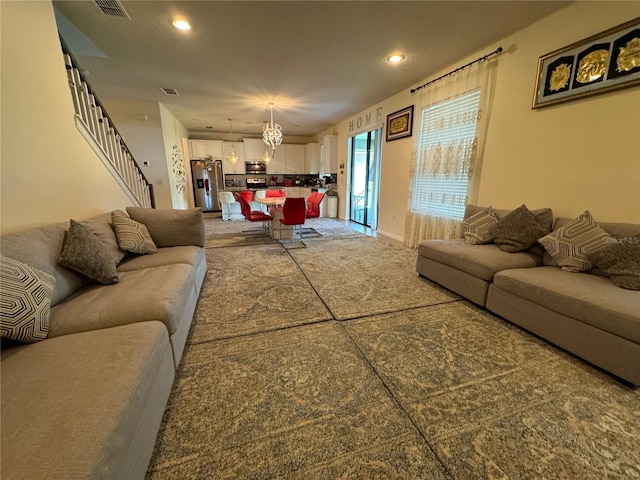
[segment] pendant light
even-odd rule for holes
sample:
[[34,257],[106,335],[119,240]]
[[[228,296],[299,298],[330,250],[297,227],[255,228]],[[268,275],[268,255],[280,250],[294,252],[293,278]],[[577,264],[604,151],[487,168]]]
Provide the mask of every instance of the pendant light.
[[269,106],[271,111],[270,118],[270,122],[265,124],[263,128],[263,140],[266,145],[271,147],[271,157],[273,157],[276,147],[282,143],[282,127],[278,124],[273,122],[273,111],[274,103],[270,101]]
[[[227,157],[227,161],[231,164],[236,164],[239,158],[236,154],[235,149],[235,147],[232,143],[231,147],[231,151],[229,155]],[[230,133],[231,137],[233,136],[232,125],[232,120],[233,119],[229,118],[230,126]]]

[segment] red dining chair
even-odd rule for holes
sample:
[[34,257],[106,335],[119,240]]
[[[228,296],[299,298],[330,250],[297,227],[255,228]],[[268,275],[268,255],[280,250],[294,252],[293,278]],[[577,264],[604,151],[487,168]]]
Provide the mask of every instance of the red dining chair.
[[307,209],[312,202],[318,194],[318,192],[316,191],[312,191],[306,201],[307,205]]
[[306,203],[304,197],[288,197],[283,206],[283,218],[280,219],[280,223],[284,225],[293,225],[295,234],[295,226],[298,226],[299,235],[302,239],[302,226],[305,222]]
[[[316,194],[310,201],[307,207],[306,214],[306,218],[316,218],[320,216],[320,204],[325,196],[324,193],[315,192]],[[310,196],[310,199],[313,195],[313,192]]]
[[250,190],[244,190],[239,192],[239,195],[243,197],[248,203],[252,202],[254,197],[254,192]]
[[251,210],[251,206],[241,193],[233,193],[240,206],[242,215],[244,216],[247,221],[254,222],[262,222],[263,232],[267,230],[265,222],[273,220],[271,216],[261,211],[257,210]]
[[285,197],[287,193],[283,190],[279,189],[268,189],[266,192],[266,197]]

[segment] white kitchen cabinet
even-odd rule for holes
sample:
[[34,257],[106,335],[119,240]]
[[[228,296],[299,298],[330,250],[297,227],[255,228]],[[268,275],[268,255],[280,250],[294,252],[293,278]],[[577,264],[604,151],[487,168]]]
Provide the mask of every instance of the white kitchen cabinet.
[[336,174],[338,171],[338,135],[327,135],[322,138],[321,157],[321,174]]
[[285,163],[286,165],[285,156],[285,150],[284,145],[279,145],[281,146],[276,147],[274,156],[271,159],[267,164],[267,173],[272,175],[285,173]]
[[[244,146],[243,142],[223,142],[223,156],[224,174],[245,174],[246,170],[244,152]],[[235,152],[238,159],[234,164],[230,163],[227,158],[232,151],[232,146],[235,150]]]
[[309,174],[318,174],[320,171],[320,147],[319,143],[309,143],[304,146],[304,173]]
[[265,152],[266,145],[262,139],[248,138],[244,138],[243,141],[244,145],[245,157],[245,161],[251,162],[254,161],[263,161],[263,157]]
[[300,175],[305,173],[304,164],[304,145],[291,144],[284,145],[286,163],[285,166],[285,174],[289,174]]
[[214,159],[223,159],[223,142],[218,140],[202,140],[188,139],[190,159],[199,159],[207,157],[210,157]]

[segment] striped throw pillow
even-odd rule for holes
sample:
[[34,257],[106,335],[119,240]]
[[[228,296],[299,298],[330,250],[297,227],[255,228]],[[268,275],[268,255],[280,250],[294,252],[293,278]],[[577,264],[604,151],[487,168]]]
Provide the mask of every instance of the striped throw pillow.
[[0,257],[0,290],[2,294],[0,298],[0,334],[4,338],[26,343],[33,343],[44,339],[48,336],[49,324],[50,304],[55,285],[55,278],[45,272],[23,263],[6,257]]
[[135,221],[123,212],[119,210],[112,211],[112,222],[118,243],[121,249],[134,253],[143,254],[157,253],[157,248],[151,237],[147,228],[144,224]]
[[587,254],[605,248],[612,238],[604,229],[597,225],[590,212],[587,210],[579,216],[556,230],[538,240],[559,266],[564,270],[575,272],[587,271],[595,266],[588,258]]
[[465,243],[475,245],[486,244],[493,241],[493,237],[491,233],[493,225],[494,225],[499,221],[491,206],[489,206],[481,211],[463,220],[462,225],[462,230],[465,239]]

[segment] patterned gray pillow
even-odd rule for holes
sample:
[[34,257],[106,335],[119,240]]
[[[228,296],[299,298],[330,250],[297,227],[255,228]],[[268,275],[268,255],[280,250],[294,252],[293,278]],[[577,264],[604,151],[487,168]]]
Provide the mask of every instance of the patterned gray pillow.
[[157,248],[150,235],[146,226],[131,219],[123,212],[119,210],[112,211],[112,221],[118,242],[119,246],[124,250],[134,253],[143,254],[157,253]]
[[491,206],[489,206],[481,211],[463,220],[462,225],[462,229],[465,239],[465,243],[470,244],[477,245],[490,243],[493,239],[491,234],[492,227],[499,221]]
[[0,334],[4,338],[26,343],[31,343],[45,339],[48,335],[49,325],[50,304],[55,285],[54,277],[36,268],[18,261],[2,256],[0,260],[0,290],[2,294],[0,301]]
[[557,264],[564,270],[574,272],[579,272],[591,269],[594,265],[587,257],[587,253],[596,251],[604,248],[612,237],[595,222],[589,211],[585,211],[579,216],[539,240],[546,250]]
[[607,241],[605,247],[598,250],[586,253],[587,260],[591,262],[597,266],[601,272],[610,277],[611,281],[617,286],[622,288],[634,290],[640,290],[640,233],[632,237],[622,238],[612,238]]
[[80,273],[91,279],[103,284],[113,284],[118,283],[119,279],[114,258],[108,246],[103,242],[83,224],[71,219],[70,224],[58,262],[62,265]]
[[501,250],[511,253],[522,251],[527,249],[536,243],[537,239],[549,233],[537,220],[524,204],[519,207],[498,221],[492,228],[491,233],[495,243]]

